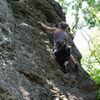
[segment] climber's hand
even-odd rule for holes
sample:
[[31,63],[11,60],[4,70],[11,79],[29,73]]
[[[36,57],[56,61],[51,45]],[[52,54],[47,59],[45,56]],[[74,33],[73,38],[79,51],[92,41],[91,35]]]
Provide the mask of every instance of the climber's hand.
[[38,23],[40,26],[42,24],[39,20]]

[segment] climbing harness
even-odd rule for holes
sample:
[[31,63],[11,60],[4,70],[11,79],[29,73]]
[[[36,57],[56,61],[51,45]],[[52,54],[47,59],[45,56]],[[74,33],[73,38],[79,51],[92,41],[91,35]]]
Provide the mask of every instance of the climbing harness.
[[66,45],[66,41],[64,40],[60,40],[60,41],[56,43],[58,48],[61,49],[65,49],[67,44]]

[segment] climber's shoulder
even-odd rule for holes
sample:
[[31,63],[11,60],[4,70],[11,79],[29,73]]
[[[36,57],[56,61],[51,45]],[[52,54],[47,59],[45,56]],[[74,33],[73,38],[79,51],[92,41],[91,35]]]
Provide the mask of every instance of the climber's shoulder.
[[57,28],[54,30],[54,33],[55,35],[60,33],[61,31],[61,29]]

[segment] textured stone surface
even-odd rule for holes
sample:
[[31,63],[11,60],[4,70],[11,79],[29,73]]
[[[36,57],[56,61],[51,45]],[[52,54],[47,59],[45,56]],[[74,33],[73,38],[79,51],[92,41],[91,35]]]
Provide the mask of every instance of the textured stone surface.
[[94,82],[86,72],[82,68],[80,63],[81,55],[76,47],[73,42],[71,34],[69,32],[69,39],[68,44],[72,46],[72,53],[74,56],[77,62],[79,62],[79,68],[77,72],[73,70],[72,66],[74,65],[70,62],[70,63],[68,67],[68,73],[64,75],[60,69],[60,67],[55,60],[54,56],[52,52],[52,44],[53,36],[51,32],[45,31],[36,23],[39,21],[41,21],[48,25],[52,26],[56,26],[60,21],[65,20],[65,16],[62,11],[60,6],[53,0],[0,0],[0,100],[97,100],[97,90],[96,85]]

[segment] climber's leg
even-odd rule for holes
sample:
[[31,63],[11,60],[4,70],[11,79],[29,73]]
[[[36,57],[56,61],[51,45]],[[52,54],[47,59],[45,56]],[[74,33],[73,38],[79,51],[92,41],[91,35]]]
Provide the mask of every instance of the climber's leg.
[[75,64],[76,64],[76,62],[73,56],[72,57],[72,53],[69,57],[70,60]]
[[67,72],[66,67],[64,63],[65,62],[59,62],[59,64],[61,67],[62,72],[66,74]]
[[72,55],[72,53],[69,57],[70,60],[75,64],[74,68],[77,69],[78,67],[77,63]]
[[67,48],[66,51],[67,58],[68,56],[70,60],[75,64],[74,68],[77,69],[78,66],[76,60],[75,62],[75,58],[74,58],[71,53],[71,49],[69,48]]
[[63,63],[63,67],[62,65],[61,68],[62,72],[66,74],[67,72],[66,67]]
[[66,74],[67,72],[66,67],[64,63],[66,60],[67,62],[66,54],[65,56],[64,51],[58,51],[54,53],[57,61],[61,67],[62,72]]
[[69,61],[65,61],[64,64],[66,67],[69,63]]

